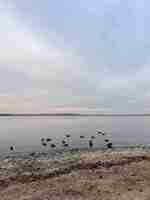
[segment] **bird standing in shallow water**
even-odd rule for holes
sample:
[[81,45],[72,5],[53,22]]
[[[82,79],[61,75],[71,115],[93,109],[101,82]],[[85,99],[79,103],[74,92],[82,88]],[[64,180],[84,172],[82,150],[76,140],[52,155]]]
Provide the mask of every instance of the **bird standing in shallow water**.
[[110,142],[111,143],[107,143],[107,147],[108,149],[112,149],[112,143]]
[[92,148],[93,146],[93,141],[91,140],[89,140],[89,148]]

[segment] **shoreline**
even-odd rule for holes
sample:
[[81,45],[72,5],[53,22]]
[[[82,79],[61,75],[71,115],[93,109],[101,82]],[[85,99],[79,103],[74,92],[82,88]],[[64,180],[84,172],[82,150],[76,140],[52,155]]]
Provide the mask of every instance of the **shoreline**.
[[[20,152],[10,153],[0,157],[0,181],[3,180],[11,179],[11,181],[23,176],[32,177],[41,177],[39,176],[47,177],[59,174],[59,170],[61,174],[65,174],[65,170],[69,169],[70,168],[75,170],[76,169],[81,168],[80,163],[85,155],[87,156],[86,160],[91,161],[97,165],[97,162],[101,165],[102,160],[99,159],[105,154],[107,158],[108,157],[115,155],[122,155],[122,156],[126,155],[129,157],[135,158],[137,156],[142,157],[140,156],[150,155],[150,149],[134,148],[133,149],[129,148],[118,148],[114,149],[79,149],[65,150],[61,151],[61,150],[54,151],[28,152]],[[85,164],[82,168],[86,168]],[[87,165],[90,163],[86,163]],[[122,157],[119,158],[122,159]]]
[[[8,190],[13,186],[17,187],[19,186],[22,191],[22,187],[26,186],[26,188],[28,184],[42,184],[46,181],[50,182],[56,179],[62,179],[62,177],[66,177],[68,181],[71,185],[73,181],[69,178],[71,174],[79,174],[85,171],[88,174],[86,175],[87,181],[90,185],[89,179],[90,180],[88,173],[94,173],[98,170],[101,171],[99,176],[103,176],[103,170],[109,172],[114,168],[123,169],[129,166],[136,165],[141,165],[141,163],[145,163],[150,165],[150,149],[134,148],[136,149],[128,149],[100,150],[96,150],[90,151],[85,150],[79,151],[75,150],[70,151],[66,151],[60,154],[60,151],[58,156],[51,157],[46,154],[42,154],[42,155],[38,152],[32,152],[29,154],[19,155],[11,155],[0,160],[0,194]],[[57,183],[56,187],[60,188],[63,187],[62,183]],[[118,174],[114,173],[113,172],[112,178]],[[5,200],[9,199],[6,194]],[[141,166],[144,167],[144,165]]]

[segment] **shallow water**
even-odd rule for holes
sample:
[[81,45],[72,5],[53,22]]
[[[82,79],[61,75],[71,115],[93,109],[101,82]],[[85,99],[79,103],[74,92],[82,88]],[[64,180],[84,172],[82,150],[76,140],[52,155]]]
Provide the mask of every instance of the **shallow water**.
[[[17,151],[26,151],[44,149],[41,147],[40,140],[41,137],[50,137],[57,146],[57,148],[61,148],[61,141],[67,133],[71,134],[71,140],[69,141],[72,147],[79,148],[84,148],[88,146],[88,140],[91,135],[95,135],[98,130],[108,133],[108,136],[97,136],[94,141],[94,145],[96,148],[103,147],[105,138],[108,137],[112,140],[113,144],[118,145],[142,144],[146,144],[146,145],[150,143],[150,117],[144,117],[142,116],[134,117],[76,117],[78,116],[71,117],[58,116],[56,117],[0,117],[0,151],[3,152],[8,150],[10,145],[14,145]],[[86,139],[80,139],[79,136],[84,135]],[[48,149],[49,145],[45,148]]]

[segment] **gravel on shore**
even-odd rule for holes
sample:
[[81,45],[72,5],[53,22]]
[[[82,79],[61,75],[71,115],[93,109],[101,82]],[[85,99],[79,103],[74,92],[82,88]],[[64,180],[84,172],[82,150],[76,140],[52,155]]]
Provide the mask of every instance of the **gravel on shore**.
[[78,151],[58,152],[52,158],[46,153],[38,153],[34,152],[22,155],[21,156],[14,154],[0,158],[0,200],[67,200],[96,200],[100,199],[109,200],[121,200],[125,199],[142,200],[146,200],[150,199],[150,194],[149,190],[150,182],[150,151],[137,149],[135,150],[113,151],[112,150],[106,151],[95,151],[91,152],[87,151]]

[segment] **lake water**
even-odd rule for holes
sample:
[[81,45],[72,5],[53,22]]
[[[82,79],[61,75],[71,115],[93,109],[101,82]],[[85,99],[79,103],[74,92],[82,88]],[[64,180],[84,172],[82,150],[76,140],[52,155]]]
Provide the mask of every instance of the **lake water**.
[[[70,144],[74,147],[81,148],[88,147],[88,140],[91,135],[96,135],[96,131],[104,131],[110,135],[106,137],[109,137],[115,145],[146,144],[146,145],[150,143],[150,117],[144,117],[142,116],[134,117],[77,117],[59,117],[0,117],[0,152],[8,151],[10,145],[14,145],[17,151],[35,150],[45,147],[41,147],[40,140],[43,137],[49,137],[53,139],[54,143],[56,143],[58,148],[60,148],[61,141],[67,133],[71,134],[71,139]],[[95,147],[103,147],[105,137],[97,136],[94,142]],[[86,139],[80,139],[79,135],[84,135]]]

